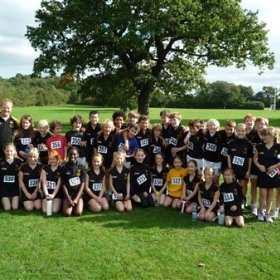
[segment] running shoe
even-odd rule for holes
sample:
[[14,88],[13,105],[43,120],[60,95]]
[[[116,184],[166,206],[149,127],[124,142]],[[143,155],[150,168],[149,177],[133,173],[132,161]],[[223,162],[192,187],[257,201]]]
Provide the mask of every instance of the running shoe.
[[273,223],[273,220],[271,216],[269,215],[271,214],[266,214],[265,217],[266,222],[269,223]]
[[257,221],[264,221],[264,214],[262,213],[258,213],[257,219],[259,220]]
[[256,216],[258,216],[258,209],[256,204],[252,204],[251,209],[251,213]]
[[273,210],[272,210],[270,215],[272,219],[276,219],[278,217],[279,211],[280,210],[275,209]]

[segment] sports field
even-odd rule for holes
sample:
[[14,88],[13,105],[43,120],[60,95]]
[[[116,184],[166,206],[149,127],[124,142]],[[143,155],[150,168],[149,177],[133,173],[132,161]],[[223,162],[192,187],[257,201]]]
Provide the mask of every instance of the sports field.
[[[44,216],[39,212],[27,213],[21,209],[14,212],[6,213],[1,210],[0,215],[1,222],[0,241],[1,260],[0,264],[1,278],[6,279],[279,279],[280,231],[280,218],[272,224],[259,222],[250,213],[249,209],[245,210],[245,227],[241,229],[236,227],[228,228],[220,226],[216,223],[192,222],[191,217],[173,210],[160,207],[145,209],[134,208],[131,213],[117,213],[112,207],[107,213],[95,214],[85,211],[83,216],[78,218],[74,217],[65,218],[60,214],[49,217]],[[66,124],[73,115],[79,113],[87,120],[88,112],[92,109],[99,109],[101,122],[106,118],[110,118],[115,108],[97,108],[68,105],[59,107],[14,108],[13,115],[19,118],[23,114],[30,114],[36,122],[41,119],[53,120],[60,119]],[[233,110],[175,110],[170,111],[180,111],[184,117],[183,124],[187,125],[189,119],[196,118],[204,119],[215,118],[221,121],[222,127],[226,119],[234,119],[239,123],[245,114],[250,113],[256,116],[264,116],[269,118],[272,125],[280,127],[280,112]],[[159,122],[159,109],[151,109],[151,123]]]

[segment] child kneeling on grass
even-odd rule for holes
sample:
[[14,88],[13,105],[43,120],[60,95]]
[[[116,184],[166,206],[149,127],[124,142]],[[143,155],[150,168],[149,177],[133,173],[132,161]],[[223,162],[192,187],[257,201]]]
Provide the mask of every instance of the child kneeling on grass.
[[150,206],[154,206],[154,200],[150,192],[149,193],[151,186],[151,174],[149,165],[145,164],[144,162],[146,155],[143,149],[138,149],[135,153],[135,160],[136,162],[131,166],[130,171],[130,175],[131,197],[134,203],[139,206],[145,208]]
[[186,169],[182,167],[183,163],[183,159],[179,156],[175,156],[173,160],[173,162],[174,168],[173,168],[168,172],[165,185],[164,185],[163,189],[164,191],[167,187],[167,194],[164,200],[163,205],[163,206],[167,207],[172,206],[173,209],[179,209],[181,205],[181,199],[183,192],[184,181],[184,177],[188,174]]
[[92,160],[91,169],[87,171],[85,187],[85,195],[84,199],[90,211],[94,212],[98,212],[105,211],[109,209],[109,205],[104,195],[106,190],[105,183],[105,173],[102,167],[103,161],[103,156],[99,153],[95,153],[92,158]]
[[62,188],[64,193],[63,206],[63,214],[67,217],[71,216],[72,212],[77,216],[81,216],[83,211],[83,201],[82,196],[84,188],[85,180],[86,176],[85,167],[78,163],[79,151],[77,147],[73,146],[68,149],[67,154],[69,159],[66,163],[62,168]]
[[198,195],[198,200],[200,208],[199,215],[199,220],[204,221],[210,222],[214,221],[217,215],[218,203],[219,195],[220,195],[218,186],[213,180],[214,176],[214,171],[212,167],[206,167],[204,170],[204,174],[205,182],[198,183],[199,188]]
[[243,196],[242,186],[235,180],[235,176],[234,172],[232,168],[226,168],[223,173],[224,181],[220,187],[220,212],[225,212],[225,225],[230,227],[234,220],[238,227],[244,227],[244,221],[241,204],[242,204]]
[[117,211],[120,212],[124,212],[125,210],[130,211],[132,210],[132,206],[130,198],[130,194],[129,169],[124,166],[125,160],[126,160],[126,156],[125,152],[119,151],[118,152],[114,152],[114,154],[113,158],[115,166],[110,170],[109,179],[109,183],[112,193],[112,197],[113,205],[115,205]]

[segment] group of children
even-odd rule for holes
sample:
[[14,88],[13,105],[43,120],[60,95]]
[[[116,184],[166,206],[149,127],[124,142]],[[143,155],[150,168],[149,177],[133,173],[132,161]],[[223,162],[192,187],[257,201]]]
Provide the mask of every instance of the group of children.
[[[192,214],[194,207],[198,207],[198,219],[212,222],[220,211],[225,213],[225,223],[228,227],[234,222],[239,226],[244,226],[242,210],[246,205],[247,185],[251,179],[251,211],[261,221],[271,222],[277,217],[280,203],[280,181],[278,175],[280,146],[277,142],[277,130],[268,126],[268,120],[262,117],[256,118],[249,114],[244,117],[244,123],[237,124],[232,120],[226,122],[225,129],[220,130],[218,121],[212,118],[206,122],[194,119],[190,121],[187,129],[181,124],[182,118],[181,113],[170,113],[167,109],[160,112],[162,123],[150,125],[148,116],[132,112],[128,113],[129,123],[125,124],[126,116],[123,111],[116,111],[111,120],[107,119],[100,124],[98,111],[90,111],[89,122],[85,124],[81,115],[74,115],[70,120],[71,130],[62,135],[62,123],[56,119],[49,124],[46,120],[40,120],[36,130],[32,118],[29,114],[21,117],[18,130],[14,134],[13,143],[6,144],[3,157],[0,162],[0,193],[4,210],[18,209],[20,194],[25,210],[41,209],[45,214],[47,201],[52,199],[52,210],[55,214],[62,209],[64,216],[81,215],[85,204],[92,213],[109,210],[109,201],[120,212],[132,210],[132,205],[147,207],[158,204]],[[274,187],[277,191],[275,210],[271,211]],[[257,187],[259,187],[259,207],[257,207]],[[221,172],[225,178],[219,186]]]

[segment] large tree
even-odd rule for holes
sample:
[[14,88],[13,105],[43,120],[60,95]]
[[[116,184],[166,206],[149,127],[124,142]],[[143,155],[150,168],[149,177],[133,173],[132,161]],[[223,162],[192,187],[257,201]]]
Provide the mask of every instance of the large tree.
[[148,114],[151,93],[156,89],[162,92],[180,95],[203,84],[204,80],[205,69],[210,65],[215,65],[223,67],[234,65],[239,68],[245,68],[248,61],[262,70],[266,67],[272,68],[274,63],[274,55],[269,51],[267,33],[264,23],[259,23],[257,13],[241,9],[240,0],[92,0],[43,0],[40,8],[36,13],[37,27],[28,26],[26,35],[35,49],[40,51],[39,57],[34,61],[34,73],[39,74],[46,71],[51,74],[62,71],[81,81],[84,88],[89,94],[93,94],[97,91],[106,94],[123,91],[127,98],[133,95],[138,97],[138,112]]

